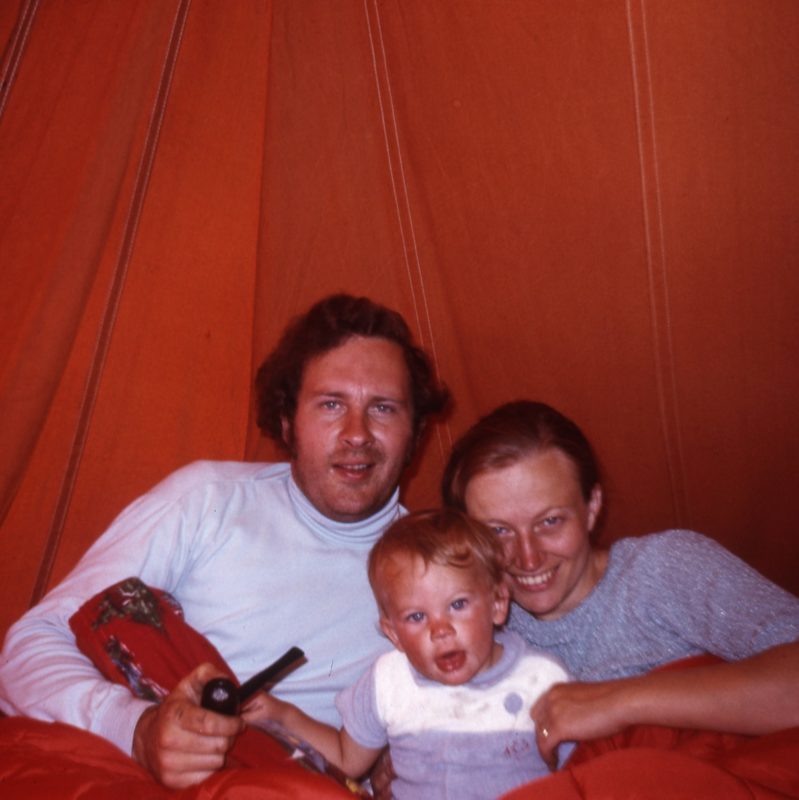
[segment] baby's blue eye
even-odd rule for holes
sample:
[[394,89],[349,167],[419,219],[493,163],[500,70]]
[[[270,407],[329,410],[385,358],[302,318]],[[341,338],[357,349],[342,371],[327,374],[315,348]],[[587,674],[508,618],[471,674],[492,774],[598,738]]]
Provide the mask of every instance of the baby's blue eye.
[[459,598],[454,600],[451,605],[453,609],[458,610],[462,610],[468,605],[468,600],[464,598]]
[[406,620],[413,622],[421,622],[424,617],[424,612],[414,612],[406,616]]

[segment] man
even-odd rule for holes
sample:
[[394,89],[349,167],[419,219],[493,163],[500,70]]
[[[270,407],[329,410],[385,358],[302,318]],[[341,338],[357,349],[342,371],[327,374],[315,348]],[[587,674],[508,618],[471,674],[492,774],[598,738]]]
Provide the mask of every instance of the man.
[[437,385],[426,354],[413,345],[408,327],[399,315],[364,298],[337,295],[322,300],[291,324],[257,374],[259,427],[287,448],[288,464],[198,462],[176,472],[126,509],[87,553],[70,575],[9,631],[0,665],[0,708],[7,713],[67,722],[100,734],[134,756],[168,787],[193,785],[221,767],[243,722],[203,710],[198,703],[204,683],[218,673],[208,664],[195,668],[158,706],[133,697],[126,688],[107,682],[76,646],[67,621],[82,603],[105,587],[131,576],[172,594],[183,607],[186,621],[213,643],[240,680],[246,679],[294,645],[302,647],[309,661],[280,683],[274,692],[318,718],[339,724],[332,700],[339,690],[354,681],[376,654],[388,646],[377,632],[377,615],[368,585],[365,564],[369,549],[387,525],[403,512],[398,502],[398,481],[421,436],[427,417],[445,406],[447,393]]

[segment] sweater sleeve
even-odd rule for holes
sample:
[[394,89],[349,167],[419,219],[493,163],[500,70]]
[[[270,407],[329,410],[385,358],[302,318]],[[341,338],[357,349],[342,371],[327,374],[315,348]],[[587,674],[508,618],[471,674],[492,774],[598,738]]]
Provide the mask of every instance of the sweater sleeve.
[[131,752],[134,729],[140,716],[149,704],[132,696],[127,688],[106,681],[77,647],[68,620],[84,601],[111,584],[131,576],[139,576],[146,582],[171,592],[187,556],[184,533],[189,525],[181,503],[162,484],[127,508],[94,544],[64,581],[50,592],[43,601],[26,613],[8,632],[0,661],[0,708],[9,715],[24,715],[43,720],[66,722],[103,736],[127,753]]
[[799,599],[772,583],[747,564],[713,540],[691,531],[675,531],[649,537],[637,556],[646,560],[647,572],[651,577],[652,603],[648,606],[657,617],[657,624],[678,633],[685,640],[708,652],[728,660],[746,658],[771,647],[799,639]]
[[385,727],[380,718],[376,695],[376,667],[374,663],[355,684],[341,691],[336,699],[336,706],[342,716],[343,726],[352,739],[363,747],[376,749],[384,746],[388,741]]

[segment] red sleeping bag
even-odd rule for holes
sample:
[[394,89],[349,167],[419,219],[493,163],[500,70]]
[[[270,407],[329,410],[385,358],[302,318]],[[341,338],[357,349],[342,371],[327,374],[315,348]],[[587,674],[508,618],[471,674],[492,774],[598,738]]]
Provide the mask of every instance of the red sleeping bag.
[[[227,767],[193,788],[176,791],[165,789],[127,755],[100,737],[67,725],[20,718],[0,719],[0,796],[6,800],[65,798],[100,800],[175,798],[182,800],[312,798],[321,800],[356,797],[350,784],[312,753],[251,728],[240,736],[229,757]],[[652,800],[680,798],[690,800],[772,800],[799,797],[799,727],[759,738],[643,725],[611,737],[579,745],[566,767],[557,773],[507,793],[505,800]],[[169,595],[146,587],[136,579],[128,579],[89,600],[70,620],[78,645],[109,680],[125,684],[138,696],[156,700],[168,693],[184,675],[206,660],[231,673],[218,651],[184,621],[180,607]],[[681,668],[690,668],[692,662],[682,662]]]

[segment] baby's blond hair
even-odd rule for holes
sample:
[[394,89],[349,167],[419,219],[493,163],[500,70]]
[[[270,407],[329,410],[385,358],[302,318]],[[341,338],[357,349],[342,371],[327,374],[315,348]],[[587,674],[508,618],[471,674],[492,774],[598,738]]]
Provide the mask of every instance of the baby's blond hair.
[[487,580],[494,587],[503,580],[503,559],[501,546],[497,538],[487,526],[454,509],[436,509],[412,513],[399,519],[390,526],[372,548],[368,562],[368,575],[371,587],[379,604],[383,605],[381,578],[382,567],[395,555],[402,554],[420,557],[425,565],[432,563],[459,568],[467,568],[475,566],[484,573]]

